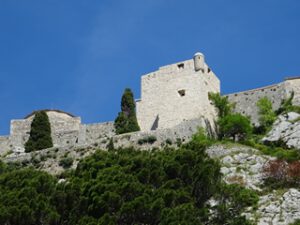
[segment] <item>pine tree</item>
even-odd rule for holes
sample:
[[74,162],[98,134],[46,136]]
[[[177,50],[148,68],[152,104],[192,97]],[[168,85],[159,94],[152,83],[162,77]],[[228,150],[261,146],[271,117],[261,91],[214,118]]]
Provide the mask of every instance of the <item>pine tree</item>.
[[121,111],[118,115],[118,116],[115,120],[115,124],[116,133],[119,134],[137,131],[141,130],[140,129],[137,120],[136,116],[135,105],[134,97],[132,92],[130,88],[126,88],[123,94],[121,102]]
[[30,136],[28,141],[25,144],[25,151],[28,152],[39,150],[51,147],[53,147],[53,145],[51,135],[51,129],[49,119],[47,113],[44,111],[40,111],[36,112],[33,120],[31,124]]

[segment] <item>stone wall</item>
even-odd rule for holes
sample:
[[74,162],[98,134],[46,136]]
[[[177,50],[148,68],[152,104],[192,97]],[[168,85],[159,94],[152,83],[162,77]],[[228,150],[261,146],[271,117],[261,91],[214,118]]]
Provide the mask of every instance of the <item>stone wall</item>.
[[272,103],[274,110],[277,110],[280,106],[283,100],[287,98],[294,92],[293,104],[300,105],[300,77],[294,78],[289,78],[282,82],[281,83],[268,86],[246,91],[231,94],[227,95],[230,102],[235,103],[235,111],[244,115],[250,116],[252,123],[259,126],[259,120],[258,109],[256,104],[260,98],[267,97]]
[[182,62],[162,67],[158,71],[142,76],[141,81],[141,100],[137,101],[137,116],[138,122],[142,131],[146,131],[158,129],[164,129],[173,127],[184,121],[194,119],[203,116],[212,121],[216,114],[214,108],[210,103],[208,96],[208,92],[220,92],[220,81],[205,63],[203,69],[196,71],[194,65],[194,60],[188,60]]
[[257,125],[259,124],[258,117],[259,119],[258,113],[258,109],[256,105],[257,101],[261,98],[266,97],[272,102],[274,110],[278,109],[282,101],[285,97],[285,92],[284,88],[283,83],[278,83],[280,84],[277,84],[260,88],[232,94],[227,95],[229,100],[231,103],[235,103],[235,112],[237,112],[250,117],[253,124]]
[[11,151],[12,150],[12,146],[9,139],[9,136],[0,136],[0,156],[2,156]]
[[[180,143],[186,142],[190,140],[193,134],[195,134],[198,130],[201,127],[209,131],[213,129],[210,128],[214,127],[214,124],[210,124],[208,120],[204,118],[197,118],[199,119],[194,119],[183,122],[172,128],[160,129],[152,131],[142,132],[136,132],[113,136],[114,148],[123,147],[134,147],[140,149],[145,149],[159,148],[167,145],[174,146]],[[142,143],[144,144],[139,143],[140,140],[144,140],[150,137],[155,137],[156,140],[152,144],[148,143]],[[101,148],[105,148],[106,146],[102,144]],[[209,135],[214,135],[213,133]]]
[[100,123],[83,125],[85,128],[85,143],[87,144],[91,144],[103,138],[110,138],[114,136],[115,134],[114,122],[106,122],[104,123]]
[[[80,117],[74,117],[69,114],[61,112],[55,111],[47,111],[47,115],[48,115],[51,126],[51,134],[53,142],[54,147],[63,147],[86,146],[94,144],[110,138],[115,135],[114,123],[110,122],[90,124],[81,124],[81,120]],[[25,119],[19,120],[11,120],[11,127],[10,136],[6,136],[0,137],[0,155],[5,152],[12,150],[15,152],[24,152],[24,146],[28,139],[30,134],[31,125],[34,115],[31,115]]]
[[[81,121],[80,117],[73,117],[68,114],[62,112],[52,111],[47,111],[47,115],[48,115],[51,126],[51,134],[54,146],[75,145],[78,141],[79,132]],[[16,148],[24,148],[24,145],[27,141],[29,137],[30,133],[31,124],[34,117],[34,115],[32,115],[27,118],[20,120],[12,120],[10,130],[10,140],[12,145]]]

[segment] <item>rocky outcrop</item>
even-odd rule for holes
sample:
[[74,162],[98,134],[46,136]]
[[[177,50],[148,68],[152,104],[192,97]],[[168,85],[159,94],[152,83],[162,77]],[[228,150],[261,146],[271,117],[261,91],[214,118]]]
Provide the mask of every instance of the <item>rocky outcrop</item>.
[[273,125],[272,129],[263,140],[266,143],[280,143],[285,145],[290,148],[295,148],[300,150],[300,114],[293,112],[288,113],[283,115],[280,115]]
[[[254,213],[245,213],[245,216],[256,224],[261,225],[287,225],[293,223],[300,218],[300,191],[296,189],[292,188],[287,190],[275,190],[271,193],[261,196],[259,201],[258,206]],[[252,208],[248,210],[253,210]]]
[[249,147],[236,144],[236,145],[231,144],[227,146],[225,145],[215,145],[207,149],[207,152],[210,157],[220,160],[221,166],[221,173],[223,174],[223,178],[226,183],[236,183],[241,185],[245,187],[260,191],[261,190],[260,186],[263,182],[263,168],[265,164],[268,160],[273,159],[272,157],[264,155],[258,150]]

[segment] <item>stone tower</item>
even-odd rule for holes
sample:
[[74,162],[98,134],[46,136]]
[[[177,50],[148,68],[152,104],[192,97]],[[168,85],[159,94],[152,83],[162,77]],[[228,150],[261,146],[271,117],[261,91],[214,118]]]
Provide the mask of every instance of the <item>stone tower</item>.
[[216,115],[215,109],[210,103],[208,96],[208,92],[220,92],[220,81],[204,61],[204,55],[200,53],[196,53],[192,59],[165,66],[161,67],[156,71],[142,76],[141,81],[141,99],[136,101],[137,109],[137,116],[138,122],[142,131],[170,128],[175,126],[186,120],[190,120],[202,117],[212,122]]

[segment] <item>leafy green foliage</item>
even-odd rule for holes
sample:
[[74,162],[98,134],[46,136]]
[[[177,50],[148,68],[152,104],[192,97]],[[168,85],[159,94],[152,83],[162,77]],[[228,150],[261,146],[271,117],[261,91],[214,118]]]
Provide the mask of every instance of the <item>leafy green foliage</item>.
[[249,189],[244,188],[236,184],[229,185],[223,185],[220,190],[218,194],[218,198],[221,203],[216,206],[217,210],[216,209],[217,215],[213,219],[212,224],[237,224],[235,225],[241,224],[246,225],[250,224],[244,217],[240,215],[244,208],[250,206],[255,207],[259,200],[258,194],[254,191]]
[[30,136],[28,141],[25,144],[25,151],[28,152],[39,150],[51,147],[53,147],[53,145],[51,135],[51,129],[49,119],[47,113],[44,111],[40,111],[36,112],[33,120],[31,124]]
[[128,88],[126,88],[123,94],[121,102],[121,112],[120,112],[115,120],[115,126],[116,132],[117,134],[121,134],[130,132],[139,131],[140,129],[137,121],[135,109],[135,103],[132,91]]
[[59,165],[66,169],[71,167],[73,163],[73,158],[66,156],[68,157],[64,157],[59,161]]
[[41,172],[31,169],[23,169],[19,170],[7,171],[0,175],[0,224],[36,225],[49,224],[57,224],[60,216],[51,202],[51,196],[55,189],[56,180],[51,176],[43,172]]
[[237,141],[243,140],[249,137],[252,133],[252,127],[249,118],[246,117],[238,113],[233,113],[234,104],[229,103],[227,96],[221,96],[220,93],[209,93],[209,98],[218,111],[218,115],[219,117],[217,122],[218,128],[219,138],[222,139],[231,138],[235,141],[239,140]]
[[263,131],[268,131],[276,119],[276,115],[272,108],[272,102],[266,97],[264,97],[258,100],[257,104],[258,109],[260,126],[262,130]]
[[[53,225],[118,224],[122,225],[131,224],[166,224],[206,224],[210,222],[206,201],[212,197],[222,200],[222,207],[216,209],[215,222],[209,224],[221,224],[225,221],[233,222],[227,224],[247,224],[246,220],[239,216],[240,210],[232,211],[230,207],[241,209],[255,203],[255,197],[242,188],[228,189],[227,185],[221,183],[220,164],[206,155],[205,149],[212,143],[200,129],[199,132],[193,136],[192,141],[176,149],[166,147],[163,151],[139,151],[132,148],[106,151],[99,151],[79,162],[77,170],[63,174],[67,181],[58,183],[56,179],[48,174],[31,169],[20,169],[9,166],[0,162],[0,224],[26,224],[31,225],[36,224]],[[225,197],[219,196],[220,191],[226,193]]]
[[218,114],[219,118],[222,118],[232,113],[232,109],[234,108],[234,105],[230,103],[229,104],[228,97],[226,96],[221,96],[220,93],[216,93],[210,92],[208,95],[209,98],[218,111]]
[[231,138],[234,140],[244,140],[250,136],[252,132],[252,128],[250,120],[246,117],[240,114],[236,113],[237,114],[230,114],[222,118],[218,121],[220,136],[222,138]]

